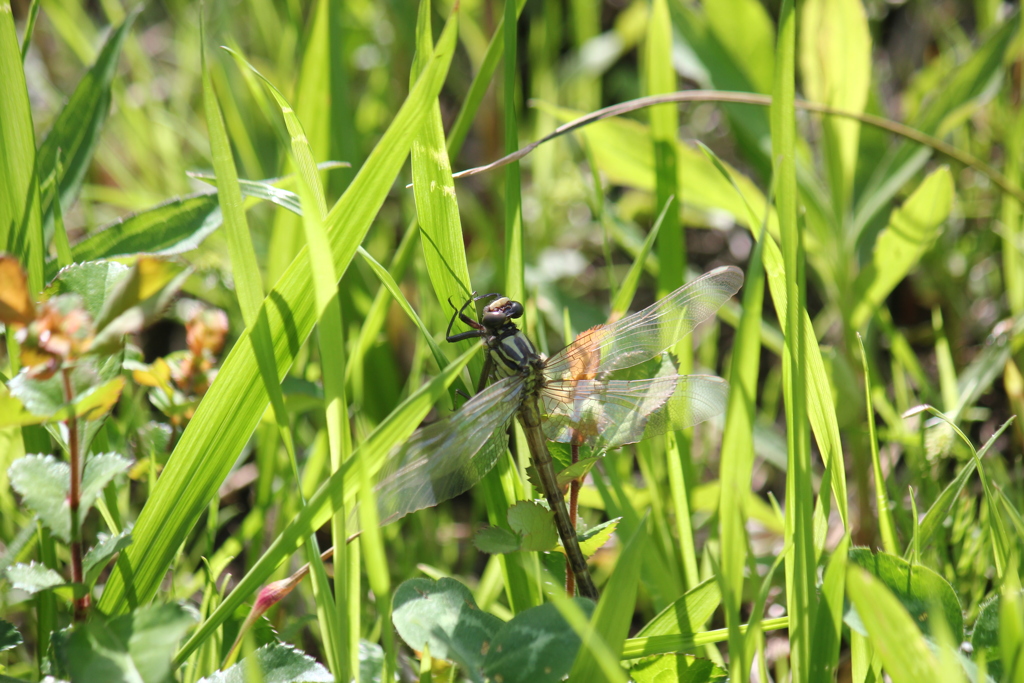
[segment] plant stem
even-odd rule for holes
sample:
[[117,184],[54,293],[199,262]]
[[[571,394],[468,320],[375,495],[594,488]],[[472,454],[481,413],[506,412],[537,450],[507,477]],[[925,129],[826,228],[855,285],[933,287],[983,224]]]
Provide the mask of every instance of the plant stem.
[[[82,558],[83,559],[79,511],[81,496],[81,458],[76,419],[73,406],[66,422],[68,430],[68,446],[70,466],[70,490],[68,499],[71,517],[70,539],[72,583],[80,584],[84,582]],[[74,619],[79,622],[85,619],[89,605],[89,594],[74,599]],[[65,399],[70,407],[74,398],[70,370],[65,367],[62,371]]]

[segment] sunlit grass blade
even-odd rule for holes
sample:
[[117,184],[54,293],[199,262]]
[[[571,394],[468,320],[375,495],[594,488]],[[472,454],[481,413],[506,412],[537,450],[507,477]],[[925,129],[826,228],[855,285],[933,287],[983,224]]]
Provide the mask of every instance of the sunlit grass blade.
[[938,663],[918,627],[906,610],[881,582],[859,566],[851,565],[848,569],[846,580],[848,595],[867,629],[870,641],[878,652],[886,671],[895,683],[918,683],[922,681],[942,681],[943,676]]
[[879,455],[874,416],[874,409],[871,401],[872,387],[868,356],[859,332],[857,336],[859,342],[865,381],[865,391],[866,409],[872,466],[874,478],[876,511],[883,547],[887,553],[898,556],[899,550],[892,515]]
[[812,641],[816,606],[816,556],[813,531],[813,497],[807,407],[808,402],[806,379],[808,375],[806,348],[813,343],[802,324],[806,298],[802,231],[797,218],[799,197],[796,182],[795,63],[796,14],[793,1],[784,0],[780,12],[771,118],[773,173],[777,186],[777,206],[785,273],[787,306],[783,368],[788,458],[785,505],[786,535],[793,542],[793,551],[786,558],[786,599],[789,616],[790,667],[794,683],[804,683],[809,680]]
[[[140,514],[134,533],[135,543],[122,553],[100,601],[100,608],[110,613],[121,613],[129,607],[124,571],[130,569],[132,576],[132,603],[150,600],[177,549],[226,475],[269,402],[261,383],[252,344],[245,332],[221,367],[218,375],[179,442],[155,490]],[[404,162],[417,127],[436,98],[448,69],[454,46],[454,29],[450,26],[442,34],[437,51],[389,127],[344,195],[329,213],[326,221],[336,273],[344,273]],[[279,378],[287,370],[315,321],[310,277],[305,254],[291,265],[260,309],[273,338]]]
[[[59,152],[65,168],[59,183],[59,197],[63,207],[69,207],[77,196],[91,163],[110,109],[112,80],[116,72],[122,47],[140,10],[130,13],[121,25],[110,34],[96,61],[78,84],[70,99],[60,113],[39,149],[38,172],[41,183],[45,188],[56,182],[57,157]],[[52,227],[53,213],[52,193],[44,192],[42,211],[44,225]]]
[[447,394],[447,388],[481,347],[474,347],[463,354],[395,409],[358,447],[340,469],[320,485],[296,518],[289,523],[207,621],[203,623],[177,653],[176,661],[183,661],[242,604],[252,596],[282,562],[301,546],[306,537],[328,521],[335,510],[353,503],[361,483],[361,477],[356,475],[353,463],[359,463],[367,477],[372,477],[380,470],[387,456],[395,445],[409,437],[438,400]]
[[16,256],[28,271],[30,290],[35,293],[43,290],[43,267],[44,253],[35,142],[30,104],[14,21],[9,0],[1,0],[0,5],[0,147],[3,151],[0,155],[0,248]]
[[648,536],[645,523],[638,524],[632,536],[624,546],[612,574],[604,588],[601,599],[585,633],[581,634],[582,644],[570,674],[570,679],[592,681],[625,681],[625,674],[612,676],[601,663],[604,655],[594,650],[606,650],[618,658],[628,632],[630,616],[634,611],[639,585],[640,569],[644,556]]

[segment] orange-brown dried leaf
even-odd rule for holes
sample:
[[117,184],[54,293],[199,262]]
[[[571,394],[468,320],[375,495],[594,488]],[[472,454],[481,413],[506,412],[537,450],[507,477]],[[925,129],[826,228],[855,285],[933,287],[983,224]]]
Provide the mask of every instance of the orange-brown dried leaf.
[[228,330],[228,319],[225,313],[219,309],[201,309],[192,314],[186,325],[186,339],[189,350],[196,356],[201,355],[204,351],[214,355],[220,352],[223,348]]
[[27,276],[17,259],[10,255],[4,254],[0,256],[0,321],[6,324],[26,325],[35,319],[35,307],[29,290]]

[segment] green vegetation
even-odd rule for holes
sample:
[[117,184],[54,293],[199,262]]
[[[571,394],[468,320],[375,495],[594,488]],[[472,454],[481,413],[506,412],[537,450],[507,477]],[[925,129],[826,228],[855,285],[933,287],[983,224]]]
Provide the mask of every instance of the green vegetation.
[[[827,681],[1024,682],[1024,431],[1014,419],[1024,408],[1024,41],[1019,10],[993,1],[887,4],[876,0],[636,0],[616,3],[268,0],[157,3],[0,0],[0,642],[0,681],[384,681],[399,675],[424,681]],[[726,417],[570,465],[559,477],[579,495],[581,544],[601,596],[597,603],[565,594],[565,562],[534,487],[523,437],[470,493],[381,528],[372,484],[390,452],[425,421],[449,415],[475,386],[484,362],[477,340],[443,343],[451,308],[474,292],[498,291],[525,303],[524,330],[549,355],[585,330],[653,302],[714,266],[738,264],[747,276],[738,297],[670,354],[679,373],[717,373],[731,382]],[[500,165],[460,175],[550,135],[551,139]],[[553,457],[568,464],[569,447],[551,444]]]

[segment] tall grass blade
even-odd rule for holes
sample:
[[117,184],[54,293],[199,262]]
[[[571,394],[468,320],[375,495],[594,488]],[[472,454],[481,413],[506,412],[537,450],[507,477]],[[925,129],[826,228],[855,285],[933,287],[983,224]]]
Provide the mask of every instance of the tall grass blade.
[[28,272],[30,292],[37,293],[43,290],[43,264],[44,256],[39,187],[34,132],[28,94],[10,0],[0,0],[0,151],[0,248],[16,256]]
[[[225,362],[170,459],[157,486],[141,512],[134,531],[135,543],[122,553],[98,606],[108,613],[123,613],[131,605],[150,600],[178,547],[230,469],[267,405],[267,394],[261,384],[251,339],[244,332]],[[404,104],[344,195],[328,214],[326,222],[336,273],[344,273],[404,162],[414,135],[441,88],[454,48],[454,30],[450,25],[442,35],[437,51]],[[278,376],[283,376],[315,322],[310,276],[304,255],[293,263],[260,308],[261,324],[268,325],[275,352]],[[127,593],[125,572],[131,572],[131,595]]]

